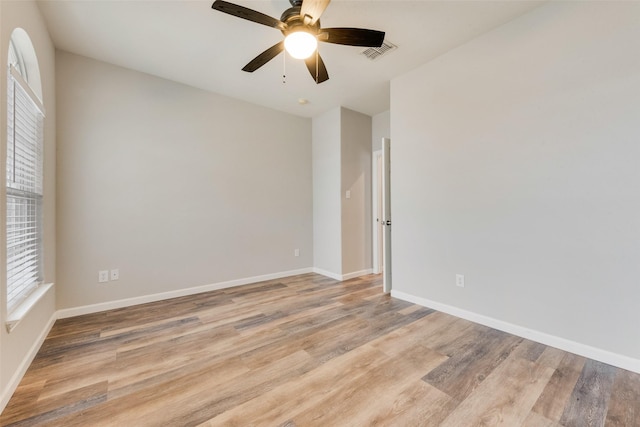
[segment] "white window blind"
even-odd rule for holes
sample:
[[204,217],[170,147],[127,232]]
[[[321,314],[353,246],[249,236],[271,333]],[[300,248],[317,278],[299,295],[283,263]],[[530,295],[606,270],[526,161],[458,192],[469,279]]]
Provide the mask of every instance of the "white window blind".
[[42,204],[44,110],[41,103],[15,68],[11,67],[8,74],[7,99],[7,127],[8,131],[7,144],[6,191],[7,213],[6,217],[7,255],[7,308],[9,313],[43,281],[42,254]]

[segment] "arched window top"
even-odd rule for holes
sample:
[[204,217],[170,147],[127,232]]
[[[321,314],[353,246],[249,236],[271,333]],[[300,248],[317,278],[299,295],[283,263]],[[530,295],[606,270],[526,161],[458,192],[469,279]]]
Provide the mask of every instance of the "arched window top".
[[28,84],[31,89],[38,97],[42,101],[43,98],[39,67],[36,53],[30,38],[26,31],[21,28],[15,28],[12,32],[9,45],[8,60],[8,64],[12,65],[16,70]]

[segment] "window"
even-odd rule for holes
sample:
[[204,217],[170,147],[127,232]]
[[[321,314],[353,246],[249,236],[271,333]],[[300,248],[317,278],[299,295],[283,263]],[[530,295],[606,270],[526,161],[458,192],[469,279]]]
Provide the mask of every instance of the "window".
[[42,240],[43,220],[42,216],[43,196],[43,152],[44,110],[42,104],[27,82],[26,68],[22,53],[17,47],[12,36],[8,54],[9,64],[7,87],[7,142],[6,187],[7,303],[7,309],[9,313],[16,309],[43,281],[43,249]]

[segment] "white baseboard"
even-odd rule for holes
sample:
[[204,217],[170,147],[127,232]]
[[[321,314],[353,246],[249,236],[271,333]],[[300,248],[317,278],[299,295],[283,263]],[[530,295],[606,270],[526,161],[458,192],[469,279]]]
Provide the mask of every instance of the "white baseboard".
[[358,277],[370,274],[372,274],[373,270],[374,269],[365,269],[367,270],[363,270],[349,273],[345,274],[342,275],[342,280],[347,280]]
[[326,276],[339,281],[343,281],[362,276],[372,274],[373,269],[368,269],[354,272],[345,274],[341,274],[330,272],[329,271],[314,267],[312,272]]
[[479,314],[456,307],[419,297],[399,291],[392,290],[390,296],[420,305],[499,330],[534,341],[569,352],[640,374],[640,360],[552,335]]
[[228,288],[269,280],[278,279],[313,272],[313,268],[300,269],[233,280],[206,285],[147,295],[112,301],[77,307],[58,310],[57,314],[60,319],[125,307],[179,297]]
[[57,319],[57,313],[53,312],[48,322],[41,332],[37,339],[30,348],[24,359],[18,367],[0,396],[0,413],[2,412],[8,403],[30,365],[37,354],[40,348],[54,324]]
[[340,274],[335,273],[315,267],[311,270],[313,270],[313,272],[321,275],[326,276],[335,280],[342,281],[342,275]]

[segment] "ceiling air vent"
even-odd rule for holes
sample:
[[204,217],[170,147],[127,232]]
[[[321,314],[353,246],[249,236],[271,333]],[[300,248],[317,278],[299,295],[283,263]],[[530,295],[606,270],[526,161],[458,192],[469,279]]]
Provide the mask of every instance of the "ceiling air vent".
[[396,49],[397,46],[385,40],[380,47],[374,47],[368,48],[361,53],[372,61]]

